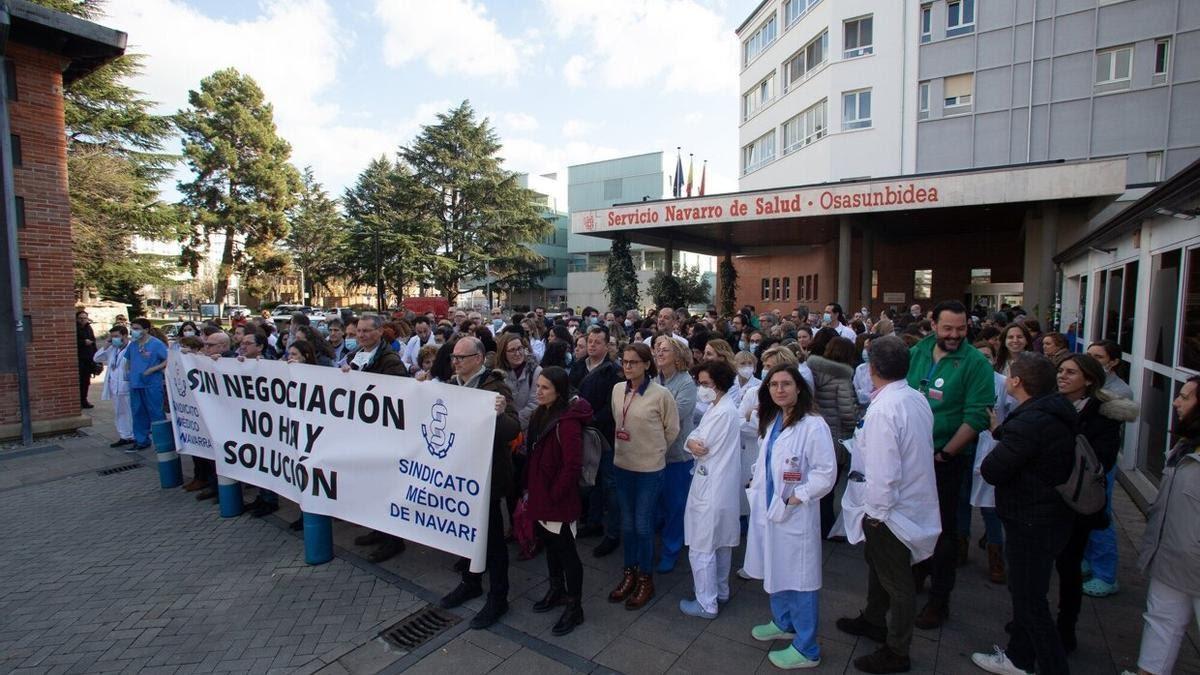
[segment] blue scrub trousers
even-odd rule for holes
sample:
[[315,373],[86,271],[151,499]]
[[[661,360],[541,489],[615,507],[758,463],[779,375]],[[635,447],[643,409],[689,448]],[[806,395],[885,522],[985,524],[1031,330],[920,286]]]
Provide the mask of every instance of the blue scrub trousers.
[[130,388],[130,403],[132,416],[134,436],[138,445],[148,445],[150,441],[150,427],[153,422],[164,420],[163,401],[164,392],[160,383],[149,387]]
[[662,549],[660,558],[661,564],[674,564],[683,548],[685,536],[684,527],[684,518],[691,480],[694,460],[670,462],[666,463],[663,485],[658,503],[658,528],[661,532]]
[[789,590],[769,594],[773,620],[776,626],[795,635],[791,645],[809,660],[820,660],[820,649],[816,639],[819,616],[819,591],[795,591]]
[[1102,530],[1092,530],[1084,552],[1084,560],[1089,563],[1093,577],[1098,578],[1109,584],[1115,583],[1118,560],[1118,547],[1112,512],[1112,495],[1114,486],[1116,467],[1107,474],[1106,495],[1107,493],[1106,512],[1109,518],[1109,526]]

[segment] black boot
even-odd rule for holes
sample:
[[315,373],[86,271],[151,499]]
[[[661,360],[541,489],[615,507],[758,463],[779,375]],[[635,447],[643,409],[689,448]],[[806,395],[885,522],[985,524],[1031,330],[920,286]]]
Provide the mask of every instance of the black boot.
[[532,608],[535,613],[544,613],[564,603],[565,595],[563,585],[561,581],[551,580],[550,585],[545,595],[541,600],[534,604]]
[[486,601],[483,608],[470,621],[470,628],[478,630],[485,629],[497,622],[508,610],[508,605],[505,598],[489,596]]
[[1064,650],[1069,654],[1077,650],[1077,642],[1075,630],[1075,622],[1067,620],[1060,615],[1057,621],[1057,628]]
[[559,619],[552,629],[552,634],[556,636],[561,636],[572,632],[575,626],[581,625],[584,621],[584,616],[581,604],[581,598],[578,596],[564,596],[565,607]]

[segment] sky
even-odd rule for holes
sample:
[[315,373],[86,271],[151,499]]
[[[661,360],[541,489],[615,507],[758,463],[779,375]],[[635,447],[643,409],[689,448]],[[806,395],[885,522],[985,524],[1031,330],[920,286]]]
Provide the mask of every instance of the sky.
[[[188,92],[213,71],[232,66],[256,79],[271,102],[280,134],[291,143],[296,167],[310,166],[332,195],[340,195],[374,156],[391,155],[440,113],[465,100],[492,122],[503,144],[501,154],[509,170],[539,174],[558,172],[564,197],[568,165],[680,147],[686,169],[689,153],[694,155],[697,184],[703,159],[708,161],[707,192],[735,191],[737,170],[737,42],[734,30],[758,3],[750,0],[339,0],[110,0],[99,23],[128,33],[128,52],[144,54],[144,73],[131,83],[167,114],[186,106]],[[172,186],[166,186],[165,199],[177,196]]]

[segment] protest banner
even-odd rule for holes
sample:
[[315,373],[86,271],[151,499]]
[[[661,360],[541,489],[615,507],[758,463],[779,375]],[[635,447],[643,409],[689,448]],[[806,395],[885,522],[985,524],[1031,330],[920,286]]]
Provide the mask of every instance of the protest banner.
[[471,570],[483,571],[485,561],[496,394],[480,390],[403,378],[277,361],[220,359],[171,351],[167,370],[170,416],[179,452],[215,460],[218,474],[272,491],[299,504],[304,512],[331,516],[472,559]]

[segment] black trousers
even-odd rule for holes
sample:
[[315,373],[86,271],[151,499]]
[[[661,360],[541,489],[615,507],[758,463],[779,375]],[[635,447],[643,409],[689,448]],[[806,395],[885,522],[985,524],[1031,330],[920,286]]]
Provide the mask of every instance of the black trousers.
[[570,523],[563,523],[558,535],[546,529],[539,523],[536,527],[536,533],[543,542],[545,548],[549,579],[552,585],[561,585],[565,590],[566,595],[577,598],[581,597],[583,568],[575,546],[575,540],[571,532]]
[[192,456],[193,465],[194,479],[203,481],[211,487],[215,489],[217,484],[217,475],[215,469],[215,461],[203,458]]
[[1081,563],[1092,529],[1081,524],[1082,519],[1076,518],[1069,537],[1064,548],[1055,561],[1055,566],[1059,579],[1059,605],[1058,624],[1073,629],[1081,612],[1082,597],[1082,576]]
[[1052,568],[1068,542],[1062,535],[1063,528],[1041,525],[1030,525],[1003,518],[1006,541],[1005,549],[1008,565],[1007,574],[1013,609],[1012,630],[1006,653],[1016,667],[1043,675],[1068,674],[1066,655],[1049,608],[1047,597]]
[[885,523],[864,518],[865,554],[869,571],[867,605],[863,613],[865,619],[873,625],[887,627],[887,646],[895,653],[907,656],[911,646],[915,613],[915,588],[911,568],[911,553],[905,544],[894,535]]
[[[508,572],[509,562],[507,546],[505,542],[501,500],[495,499],[490,503],[487,535],[486,564],[489,581],[488,597],[506,601],[509,589]],[[482,587],[482,573],[473,573],[468,570],[462,572],[461,579],[463,583],[477,587]]]
[[80,361],[78,370],[80,394],[80,405],[88,403],[89,388],[94,366],[93,363]]
[[915,566],[922,574],[927,574],[930,578],[930,600],[947,604],[956,580],[958,531],[957,526],[957,515],[959,494],[963,480],[963,473],[967,467],[965,459],[961,454],[944,462],[935,462],[935,478],[941,524],[941,533],[936,542],[933,555]]

